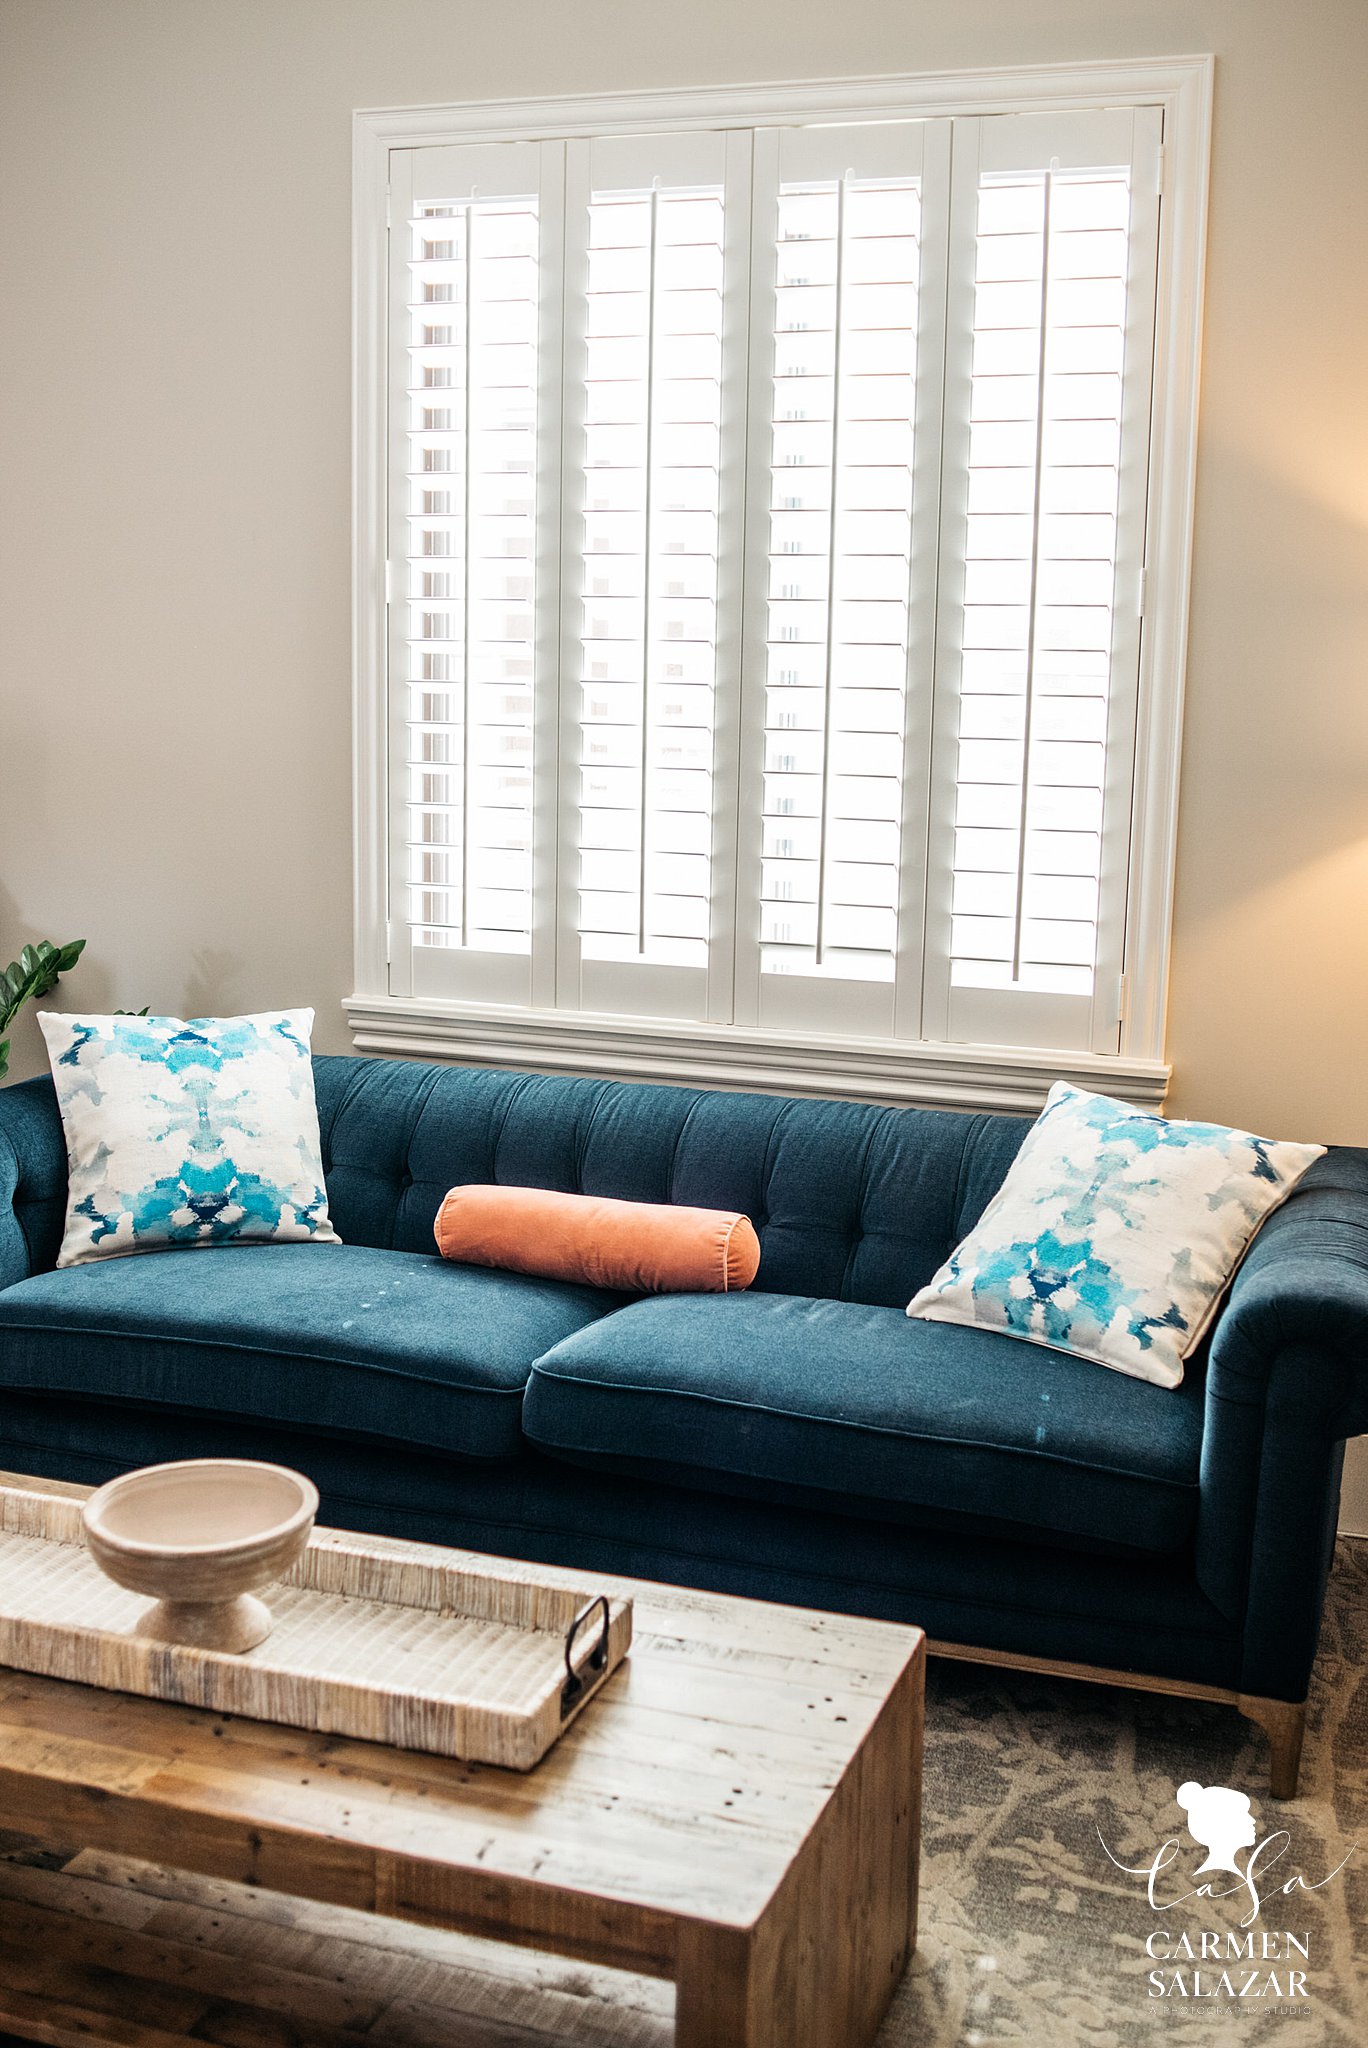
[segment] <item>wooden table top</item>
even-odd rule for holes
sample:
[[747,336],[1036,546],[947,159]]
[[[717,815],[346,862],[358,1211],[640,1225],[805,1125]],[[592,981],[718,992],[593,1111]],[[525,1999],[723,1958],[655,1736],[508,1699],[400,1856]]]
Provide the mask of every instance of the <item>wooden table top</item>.
[[[120,1850],[340,1904],[437,1920],[524,1940],[670,1975],[680,1918],[740,1929],[755,1924],[922,1643],[920,1630],[590,1574],[516,1565],[531,1575],[631,1592],[636,1632],[628,1660],[541,1764],[528,1774],[431,1757],[0,1670],[0,1811],[73,1843],[117,1840]],[[78,1496],[87,1490],[1,1474],[4,1483]],[[618,1907],[594,1919],[593,1901]]]

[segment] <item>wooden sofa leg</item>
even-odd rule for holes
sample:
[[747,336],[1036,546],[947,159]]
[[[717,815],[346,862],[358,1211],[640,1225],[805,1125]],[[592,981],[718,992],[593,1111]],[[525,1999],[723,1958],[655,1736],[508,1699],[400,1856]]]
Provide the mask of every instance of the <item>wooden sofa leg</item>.
[[1295,1798],[1297,1790],[1306,1716],[1306,1702],[1291,1703],[1268,1698],[1240,1695],[1238,1701],[1239,1711],[1263,1727],[1270,1740],[1270,1789],[1273,1797],[1280,1800]]

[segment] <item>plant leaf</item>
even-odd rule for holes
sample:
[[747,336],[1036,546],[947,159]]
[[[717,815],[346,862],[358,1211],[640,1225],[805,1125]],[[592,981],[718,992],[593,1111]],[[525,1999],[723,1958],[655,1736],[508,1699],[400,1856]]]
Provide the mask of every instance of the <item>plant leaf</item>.
[[[7,1027],[25,1001],[46,995],[54,988],[61,974],[77,960],[86,943],[84,939],[71,942],[60,948],[45,939],[23,948],[18,959],[0,971],[0,1029]],[[7,1071],[7,1061],[0,1065],[0,1079]],[[3,1050],[7,1054],[9,1045],[6,1040]]]

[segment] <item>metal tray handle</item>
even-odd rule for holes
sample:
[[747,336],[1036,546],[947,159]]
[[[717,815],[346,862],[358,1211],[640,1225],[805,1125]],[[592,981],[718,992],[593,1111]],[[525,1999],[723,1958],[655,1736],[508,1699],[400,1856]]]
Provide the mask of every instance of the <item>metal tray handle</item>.
[[[604,1672],[607,1668],[610,1623],[609,1604],[606,1596],[600,1595],[588,1603],[576,1616],[570,1625],[565,1638],[564,1653],[566,1677],[561,1696],[561,1711],[563,1719]],[[573,1659],[574,1648],[580,1634],[597,1610],[601,1610],[601,1624],[598,1638],[588,1656],[577,1671]]]

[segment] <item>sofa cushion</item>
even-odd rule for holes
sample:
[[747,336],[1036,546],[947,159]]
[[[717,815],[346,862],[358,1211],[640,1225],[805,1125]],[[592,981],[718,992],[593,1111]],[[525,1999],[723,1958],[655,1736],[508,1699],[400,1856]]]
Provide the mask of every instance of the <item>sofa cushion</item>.
[[0,1390],[10,1388],[140,1403],[355,1434],[484,1458],[513,1457],[520,1448],[520,1407],[528,1371],[534,1358],[620,1302],[622,1297],[582,1287],[448,1264],[438,1257],[322,1243],[166,1251],[39,1275],[0,1291]]
[[751,1485],[773,1499],[776,1485],[809,1502],[819,1488],[839,1511],[916,1518],[917,1512],[966,1514],[1039,1532],[1158,1552],[1176,1551],[1190,1538],[1195,1518],[1203,1421],[1199,1380],[1173,1392],[1096,1370],[1081,1359],[979,1330],[908,1320],[901,1310],[821,1299],[742,1294],[638,1302],[564,1340],[536,1363],[524,1405],[524,1431],[542,1450],[574,1461],[608,1463],[721,1492]]

